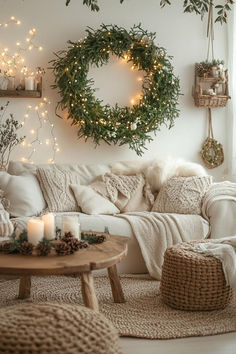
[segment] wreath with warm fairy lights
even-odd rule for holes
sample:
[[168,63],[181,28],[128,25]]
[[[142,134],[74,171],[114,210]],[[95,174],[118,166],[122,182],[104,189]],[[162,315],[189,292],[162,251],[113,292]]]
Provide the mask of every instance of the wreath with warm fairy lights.
[[[180,91],[179,79],[174,75],[172,66],[164,48],[158,47],[154,44],[155,34],[142,29],[140,25],[135,26],[128,31],[121,27],[110,25],[102,25],[98,30],[86,29],[87,37],[77,42],[69,42],[69,48],[65,51],[61,51],[56,54],[57,58],[51,62],[55,77],[55,84],[52,88],[58,88],[61,96],[58,106],[62,109],[67,109],[68,113],[67,118],[72,120],[72,125],[78,126],[78,137],[87,139],[91,137],[97,146],[102,140],[109,144],[117,144],[121,145],[128,144],[131,149],[135,150],[138,155],[142,155],[146,141],[153,140],[149,133],[156,132],[162,123],[171,128],[179,113],[177,108]],[[94,81],[87,78],[90,65],[101,66],[108,63],[111,54],[124,59],[128,62],[132,62],[133,68],[145,72],[142,84],[142,94],[138,102],[131,107],[120,107],[116,103],[113,107],[108,104],[103,105],[102,101],[95,97]]]

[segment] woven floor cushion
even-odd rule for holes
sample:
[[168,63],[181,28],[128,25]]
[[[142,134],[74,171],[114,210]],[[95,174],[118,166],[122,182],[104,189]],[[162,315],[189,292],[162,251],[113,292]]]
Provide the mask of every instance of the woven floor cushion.
[[5,307],[0,309],[0,352],[11,353],[59,353],[68,354],[72,353],[93,354],[122,354],[120,347],[118,334],[113,326],[103,315],[84,307],[64,304],[44,303],[40,304],[22,303],[12,306]]
[[181,243],[168,248],[165,252],[160,289],[161,289],[161,296],[164,303],[176,309],[193,311],[197,310],[201,311],[208,310],[215,310],[225,308],[230,301],[232,296],[232,290],[226,283],[221,261],[213,257],[209,256],[207,257],[201,254],[186,250],[182,247],[187,243]]

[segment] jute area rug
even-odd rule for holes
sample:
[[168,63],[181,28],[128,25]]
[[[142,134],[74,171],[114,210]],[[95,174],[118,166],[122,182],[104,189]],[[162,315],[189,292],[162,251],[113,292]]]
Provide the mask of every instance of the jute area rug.
[[[179,338],[193,336],[203,336],[219,334],[236,331],[236,294],[230,305],[223,310],[200,312],[190,312],[175,310],[170,308],[162,303],[159,291],[159,282],[151,279],[147,276],[122,276],[121,281],[126,299],[126,303],[122,304],[114,304],[112,299],[109,281],[106,277],[99,277],[95,278],[96,291],[99,302],[100,310],[114,325],[118,330],[121,336],[136,337],[154,339],[166,339]],[[18,300],[17,297],[19,280],[0,281],[0,307],[3,307],[21,302],[27,302],[40,303],[49,301],[59,303],[73,304],[76,306],[83,303],[81,295],[79,278],[60,276],[52,276],[48,277],[32,277],[31,299],[25,300]]]

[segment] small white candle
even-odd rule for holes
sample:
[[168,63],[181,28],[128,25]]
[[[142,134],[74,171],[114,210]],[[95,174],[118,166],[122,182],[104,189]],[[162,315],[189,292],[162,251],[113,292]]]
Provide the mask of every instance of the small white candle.
[[78,217],[73,215],[69,215],[67,216],[63,216],[62,231],[63,236],[65,233],[70,232],[75,238],[80,239],[80,225]]
[[28,242],[32,243],[35,246],[43,239],[44,235],[44,223],[42,220],[36,219],[29,219],[27,223],[27,228]]
[[25,90],[34,90],[35,88],[35,80],[34,76],[28,76],[30,77],[25,77]]
[[48,241],[49,240],[55,239],[55,218],[53,214],[51,213],[49,213],[42,216],[42,220],[44,223],[44,239],[45,237]]

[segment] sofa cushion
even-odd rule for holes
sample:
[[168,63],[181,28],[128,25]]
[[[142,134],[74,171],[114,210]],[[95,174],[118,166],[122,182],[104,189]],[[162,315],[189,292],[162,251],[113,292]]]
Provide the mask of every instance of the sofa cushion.
[[40,214],[42,210],[46,208],[46,204],[37,179],[35,175],[29,175],[13,176],[5,172],[0,172],[0,188],[3,192],[3,195],[9,202],[7,209],[11,216],[17,217],[22,216],[36,216]]
[[100,195],[96,192],[90,187],[89,186],[75,185],[71,185],[71,187],[73,191],[78,205],[84,213],[88,214],[92,214],[96,215],[101,214],[115,214],[120,212],[118,208],[112,203],[107,199]]
[[150,188],[142,174],[133,175],[129,176],[125,175],[117,175],[110,173],[108,173],[97,178],[91,185],[92,188],[103,196],[111,201],[121,212],[140,211],[150,211],[153,203],[153,196],[151,192]]
[[46,168],[37,168],[37,177],[39,181],[44,197],[47,203],[48,208],[50,212],[76,211],[80,210],[79,209],[70,186],[72,184],[79,184],[80,182],[79,175],[71,170],[61,166],[57,165],[52,165],[50,169]]
[[212,176],[195,176],[193,177],[174,177],[170,179],[162,186],[153,206],[152,211],[156,212],[165,213],[192,214],[201,214],[201,209],[202,199],[209,187],[212,182]]
[[13,175],[32,174],[36,175],[37,169],[38,168],[50,169],[54,166],[59,167],[60,169],[64,168],[72,172],[76,172],[78,175],[80,180],[80,184],[85,185],[89,184],[96,178],[100,175],[106,173],[110,171],[110,169],[107,165],[103,164],[87,164],[89,165],[75,163],[73,164],[40,164],[36,165],[17,161],[10,161],[8,169],[8,173]]

